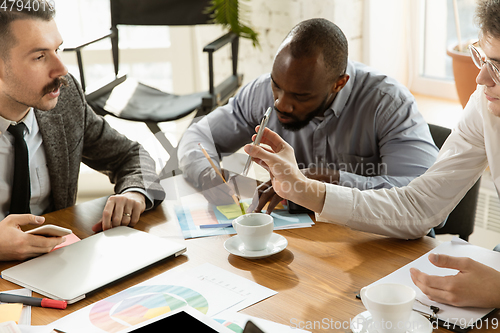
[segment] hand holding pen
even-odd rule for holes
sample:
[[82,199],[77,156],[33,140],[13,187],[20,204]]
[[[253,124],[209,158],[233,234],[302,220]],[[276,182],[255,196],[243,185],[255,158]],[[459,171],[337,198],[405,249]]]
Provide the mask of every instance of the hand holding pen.
[[[272,111],[272,107],[269,107],[266,111],[260,125],[256,138],[253,143],[254,145],[258,146],[260,145],[260,141],[261,139],[270,117],[270,115]],[[246,163],[242,173],[243,176],[247,176],[252,160],[252,156],[249,156]]]
[[[222,180],[225,184],[227,184],[226,180],[213,161],[210,157],[205,149],[201,143],[199,143],[200,148],[207,159],[216,173]],[[243,215],[246,213],[240,203],[240,200],[236,194],[232,193],[231,196],[235,203],[235,204],[239,206]]]

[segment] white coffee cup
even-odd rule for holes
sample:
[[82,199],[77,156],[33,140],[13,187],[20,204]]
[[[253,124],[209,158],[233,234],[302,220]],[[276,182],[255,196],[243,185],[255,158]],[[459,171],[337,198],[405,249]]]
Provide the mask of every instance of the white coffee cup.
[[362,302],[371,315],[373,320],[372,324],[377,331],[381,333],[399,333],[412,330],[412,327],[417,323],[411,323],[410,319],[416,294],[414,289],[406,285],[390,283],[384,284],[377,284],[362,288],[360,294]]
[[266,249],[274,228],[273,217],[267,214],[259,213],[248,213],[233,220],[232,224],[238,235],[242,241],[246,250],[253,251],[258,251]]

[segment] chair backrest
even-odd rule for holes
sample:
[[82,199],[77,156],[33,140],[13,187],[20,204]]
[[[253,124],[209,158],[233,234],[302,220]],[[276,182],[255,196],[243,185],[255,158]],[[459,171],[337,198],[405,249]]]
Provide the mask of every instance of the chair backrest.
[[113,27],[119,24],[128,25],[194,25],[210,23],[210,14],[206,13],[206,9],[209,5],[209,0],[115,0],[111,0],[111,22]]
[[[466,194],[450,214],[444,226],[440,228],[435,228],[434,230],[436,234],[457,234],[462,239],[467,240],[472,233],[474,228],[476,207],[480,184],[479,179],[475,184]],[[429,128],[434,141],[437,147],[441,148],[444,143],[451,132],[451,130],[437,125],[429,124]]]
[[205,12],[209,2],[208,0],[134,0],[110,0],[111,26],[112,35],[111,39],[112,53],[115,75],[118,75],[119,67],[119,41],[118,25],[164,26],[175,25],[183,25],[187,26],[191,25],[206,24],[210,23],[210,14]]
[[[207,11],[210,5],[210,0],[110,0],[111,18],[111,38],[112,54],[115,76],[118,80],[119,66],[119,38],[118,25],[167,26],[187,26],[213,24],[212,13]],[[202,105],[198,112],[198,116],[205,115],[216,107],[225,103],[236,91],[242,84],[242,74],[237,74],[239,43],[239,37],[233,33],[228,33],[205,47],[203,51],[208,54],[209,72],[209,90],[202,100]],[[222,83],[215,85],[214,74],[213,53],[229,42],[231,46],[232,75],[226,78]]]

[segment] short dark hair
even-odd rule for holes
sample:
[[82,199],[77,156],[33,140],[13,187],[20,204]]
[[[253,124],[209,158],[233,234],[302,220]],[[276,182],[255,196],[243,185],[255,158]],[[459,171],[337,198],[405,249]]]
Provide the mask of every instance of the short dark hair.
[[11,23],[17,20],[26,19],[38,19],[46,21],[52,20],[55,16],[54,0],[18,0],[12,4],[8,1],[7,6],[0,8],[0,57],[4,59],[8,58],[9,51],[17,42],[12,34],[10,27]]
[[323,55],[326,68],[332,80],[345,73],[347,65],[348,53],[348,42],[342,30],[335,24],[328,20],[320,18],[315,18],[300,22],[290,31],[286,38],[292,37],[290,43],[291,54],[295,58],[314,56],[319,52]]
[[481,34],[490,34],[496,38],[500,38],[500,0],[478,0],[475,15],[475,19],[477,24],[481,30]]

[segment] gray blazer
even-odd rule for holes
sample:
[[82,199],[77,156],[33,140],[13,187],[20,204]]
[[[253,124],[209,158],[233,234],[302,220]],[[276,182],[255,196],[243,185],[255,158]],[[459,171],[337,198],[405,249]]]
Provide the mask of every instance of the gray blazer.
[[81,162],[96,170],[106,174],[114,185],[115,193],[120,193],[127,189],[132,187],[144,189],[154,200],[154,206],[160,204],[165,195],[155,171],[155,162],[139,143],[131,141],[115,130],[100,116],[96,114],[86,102],[83,92],[73,76],[67,75],[69,86],[63,86],[56,106],[53,110],[45,111],[35,110],[35,114],[41,133],[49,171],[52,194],[52,210],[58,210],[74,205],[76,201],[78,176]]

